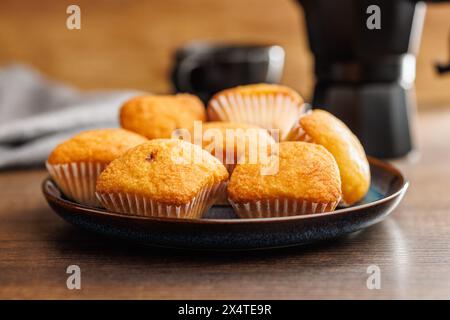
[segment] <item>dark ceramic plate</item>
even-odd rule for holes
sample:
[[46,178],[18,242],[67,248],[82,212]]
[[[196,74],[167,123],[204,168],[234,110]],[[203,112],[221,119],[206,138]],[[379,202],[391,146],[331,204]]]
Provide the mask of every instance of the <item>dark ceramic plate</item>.
[[364,199],[356,205],[327,213],[311,215],[257,219],[238,219],[230,206],[215,206],[208,211],[204,219],[190,220],[167,218],[153,218],[126,216],[77,204],[62,197],[60,192],[52,181],[48,178],[42,183],[43,192],[49,204],[62,218],[71,223],[87,230],[105,235],[118,237],[156,246],[210,250],[217,250],[256,249],[297,245],[337,237],[366,228],[384,219],[399,203],[408,187],[408,183],[399,171],[392,166],[379,160],[369,158],[372,180],[370,190]]

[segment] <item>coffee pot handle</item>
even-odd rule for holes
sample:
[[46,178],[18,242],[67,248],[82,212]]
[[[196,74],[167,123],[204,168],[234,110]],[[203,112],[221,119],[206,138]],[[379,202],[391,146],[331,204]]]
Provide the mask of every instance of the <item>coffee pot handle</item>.
[[[437,72],[440,74],[450,73],[450,60],[447,64],[441,63],[437,63],[435,67]],[[449,33],[449,61],[450,59],[450,31]]]

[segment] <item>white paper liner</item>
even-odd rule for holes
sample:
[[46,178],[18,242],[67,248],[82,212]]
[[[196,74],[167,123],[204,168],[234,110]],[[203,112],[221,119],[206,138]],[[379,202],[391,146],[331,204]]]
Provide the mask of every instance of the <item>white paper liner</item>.
[[293,200],[285,198],[279,198],[281,199],[264,200],[242,203],[237,203],[229,199],[230,204],[232,205],[237,215],[241,218],[259,218],[282,217],[298,215],[313,214],[328,212],[333,211],[340,201],[338,201],[327,203],[319,203],[301,200]]
[[157,201],[140,195],[127,193],[96,193],[98,199],[104,207],[111,211],[128,215],[152,217],[162,217],[185,218],[192,219],[201,218],[206,211],[211,207],[218,198],[223,196],[226,191],[226,182],[211,184],[202,189],[189,203],[181,205],[173,205]]
[[305,131],[301,125],[301,119],[312,112],[311,108],[307,110],[305,109],[304,113],[301,114],[294,124],[290,129],[289,133],[286,135],[286,139],[290,141],[295,141],[312,142],[312,137],[309,136]]
[[[228,200],[227,188],[229,181],[225,181],[227,182],[224,182],[224,190],[220,192],[218,196],[214,202],[214,205],[230,205],[229,201]],[[231,176],[231,173],[230,174]]]
[[100,207],[101,205],[98,201],[95,194],[96,182],[98,177],[108,164],[89,162],[73,163],[52,165],[46,161],[46,167],[51,177],[66,197],[76,202],[89,206]]
[[280,129],[280,138],[283,140],[296,121],[303,112],[305,108],[303,104],[301,105],[289,96],[281,94],[263,94],[243,95],[239,93],[228,93],[216,97],[211,100],[208,109],[208,116],[210,120],[241,122],[258,125],[267,129]]
[[287,136],[288,140],[293,141],[313,142],[313,139],[306,133],[302,127],[299,122],[298,123],[294,125],[294,126],[291,130]]

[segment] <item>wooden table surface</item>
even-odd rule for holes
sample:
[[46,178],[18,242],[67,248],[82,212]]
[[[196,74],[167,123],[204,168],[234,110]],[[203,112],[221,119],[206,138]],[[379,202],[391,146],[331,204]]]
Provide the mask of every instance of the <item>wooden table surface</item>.
[[[395,161],[411,182],[409,191],[397,210],[386,220],[368,229],[344,238],[313,245],[268,251],[237,253],[199,253],[144,247],[101,237],[81,231],[61,220],[47,205],[40,191],[40,184],[46,173],[42,169],[0,172],[0,298],[157,298],[161,299],[174,298],[259,298],[346,298],[450,298],[450,110],[429,110],[419,115],[418,122],[420,149],[419,159]],[[82,290],[68,290],[66,286],[66,267],[73,264],[81,267]],[[366,288],[367,266],[377,264],[381,272],[381,290],[370,290]]]

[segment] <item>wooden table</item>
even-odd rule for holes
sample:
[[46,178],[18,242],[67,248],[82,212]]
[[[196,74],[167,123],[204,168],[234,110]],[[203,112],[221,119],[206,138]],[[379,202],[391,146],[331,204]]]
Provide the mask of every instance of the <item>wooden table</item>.
[[[450,298],[450,111],[441,110],[424,112],[419,118],[420,158],[414,161],[406,160],[396,161],[412,183],[401,205],[387,220],[359,233],[340,239],[314,245],[269,251],[238,253],[197,253],[144,247],[105,238],[80,231],[63,221],[50,210],[41,194],[40,184],[46,173],[42,170],[12,171],[0,173],[0,298],[157,298],[161,299],[172,298],[262,298],[346,298]],[[79,265],[82,273],[81,290],[68,290],[66,286],[66,267],[73,264]],[[367,266],[377,264],[381,271],[381,290],[370,290],[366,288]]]

